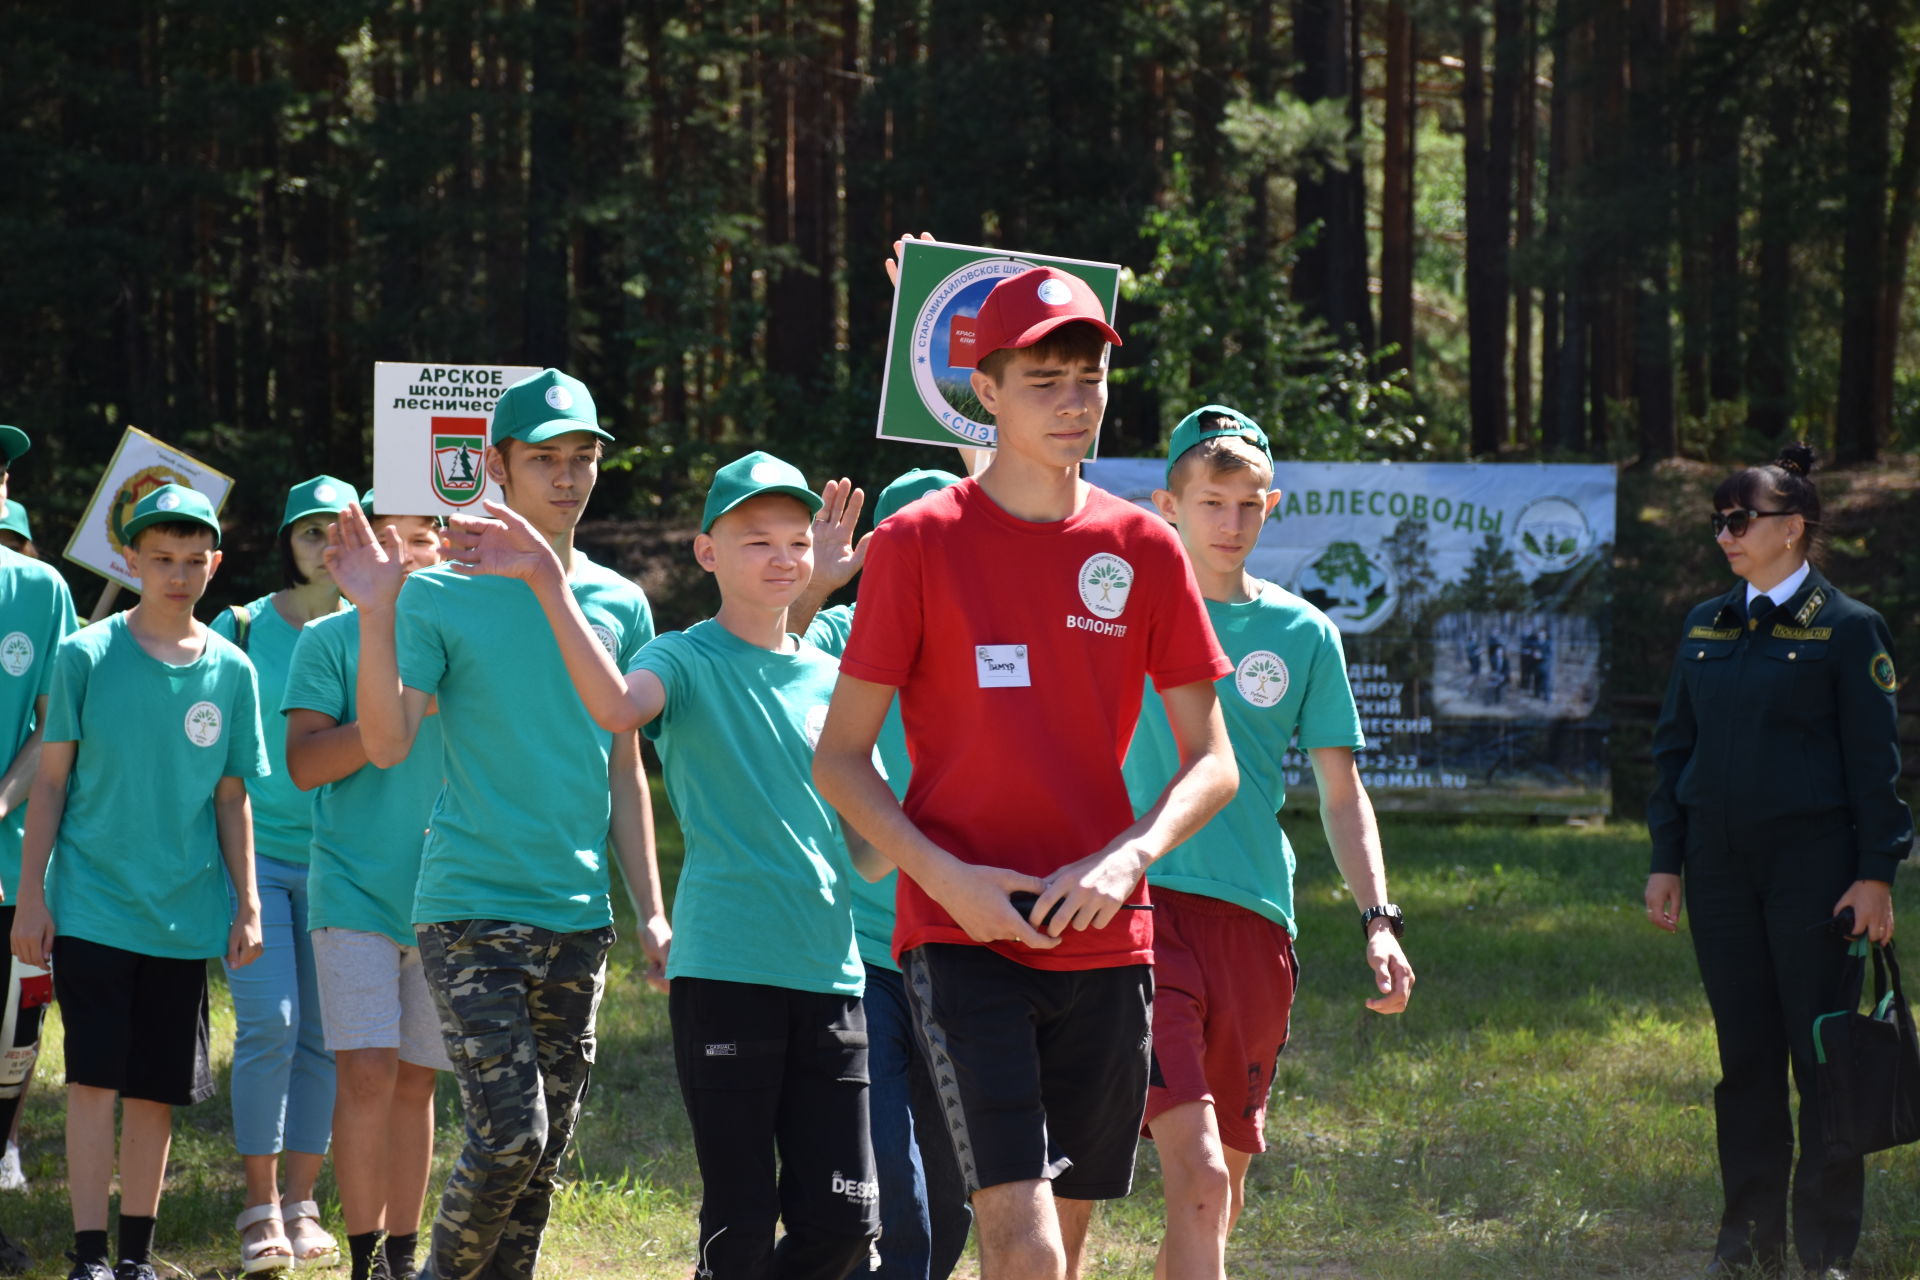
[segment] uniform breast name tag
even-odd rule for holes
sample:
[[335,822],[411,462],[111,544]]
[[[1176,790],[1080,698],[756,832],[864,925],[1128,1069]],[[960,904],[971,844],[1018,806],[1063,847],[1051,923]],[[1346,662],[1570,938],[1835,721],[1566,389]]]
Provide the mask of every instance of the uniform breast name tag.
[[1010,688],[1031,686],[1027,645],[983,645],[976,647],[976,660],[979,688]]

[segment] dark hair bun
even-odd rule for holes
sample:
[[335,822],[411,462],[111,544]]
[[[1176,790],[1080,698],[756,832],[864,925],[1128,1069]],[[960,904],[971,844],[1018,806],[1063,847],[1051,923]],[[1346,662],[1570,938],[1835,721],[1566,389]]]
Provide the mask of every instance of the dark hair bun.
[[1804,477],[1808,476],[1813,468],[1815,460],[1814,450],[1810,444],[1804,441],[1784,447],[1776,459],[1774,465],[1789,473]]

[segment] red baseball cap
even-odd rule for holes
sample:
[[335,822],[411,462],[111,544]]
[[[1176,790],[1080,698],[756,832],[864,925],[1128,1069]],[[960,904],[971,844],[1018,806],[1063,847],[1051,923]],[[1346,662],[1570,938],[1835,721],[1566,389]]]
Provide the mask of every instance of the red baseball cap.
[[953,368],[976,368],[980,359],[1000,349],[1032,346],[1061,325],[1079,321],[1090,323],[1113,345],[1122,345],[1122,339],[1107,321],[1105,309],[1086,282],[1076,275],[1051,267],[1036,267],[1000,281],[988,295],[973,323],[970,344],[961,324],[955,324],[948,363]]

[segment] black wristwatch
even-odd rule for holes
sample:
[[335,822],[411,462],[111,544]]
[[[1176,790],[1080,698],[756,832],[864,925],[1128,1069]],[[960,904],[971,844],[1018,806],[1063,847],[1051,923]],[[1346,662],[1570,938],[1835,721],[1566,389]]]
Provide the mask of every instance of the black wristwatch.
[[1360,924],[1364,935],[1374,920],[1382,918],[1387,920],[1391,931],[1397,939],[1403,936],[1405,925],[1404,914],[1399,906],[1392,904],[1383,904],[1366,909],[1361,915]]

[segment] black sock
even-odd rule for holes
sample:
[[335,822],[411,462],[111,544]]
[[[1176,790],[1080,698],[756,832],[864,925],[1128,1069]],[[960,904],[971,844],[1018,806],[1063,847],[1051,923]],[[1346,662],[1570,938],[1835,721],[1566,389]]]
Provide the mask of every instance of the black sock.
[[348,1235],[348,1240],[351,1262],[351,1280],[371,1280],[375,1256],[380,1246],[381,1234],[379,1230]]
[[75,1244],[74,1256],[77,1263],[96,1262],[106,1263],[108,1256],[107,1230],[103,1229],[90,1231],[78,1231],[74,1232]]
[[119,1259],[126,1262],[143,1263],[150,1261],[151,1246],[156,1224],[156,1218],[122,1214],[119,1221]]
[[385,1244],[385,1255],[392,1280],[412,1280],[416,1274],[415,1257],[418,1235],[416,1230],[405,1235],[388,1233]]

